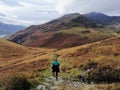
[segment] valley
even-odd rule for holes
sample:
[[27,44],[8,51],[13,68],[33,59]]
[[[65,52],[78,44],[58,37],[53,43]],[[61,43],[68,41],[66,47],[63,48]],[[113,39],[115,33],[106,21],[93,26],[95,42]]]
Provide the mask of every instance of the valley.
[[[86,69],[92,68],[91,77],[91,81],[95,83],[95,85],[103,83],[104,84],[109,83],[119,84],[120,80],[120,73],[119,75],[120,69],[120,44],[119,21],[118,16],[117,19],[117,24],[103,25],[97,25],[99,24],[103,24],[101,23],[94,22],[84,15],[82,15],[78,13],[73,13],[75,14],[69,14],[41,25],[34,25],[30,26],[23,30],[17,32],[13,34],[7,39],[0,38],[0,84],[9,76],[16,74],[23,74],[28,80],[36,85],[38,85],[42,83],[44,78],[47,78],[51,76],[51,65],[52,61],[56,58],[55,55],[59,55],[58,60],[60,63],[60,71],[61,69],[60,75],[63,79],[67,79],[68,76],[71,76],[72,80],[78,80],[78,75],[79,77],[80,73],[84,73],[88,70]],[[85,78],[88,78],[87,74],[85,74]],[[113,19],[111,21],[115,22]],[[64,87],[61,86],[61,88],[65,88]],[[68,88],[66,84],[66,88]],[[97,89],[95,90],[99,90],[101,89]],[[110,85],[108,84],[105,86]]]

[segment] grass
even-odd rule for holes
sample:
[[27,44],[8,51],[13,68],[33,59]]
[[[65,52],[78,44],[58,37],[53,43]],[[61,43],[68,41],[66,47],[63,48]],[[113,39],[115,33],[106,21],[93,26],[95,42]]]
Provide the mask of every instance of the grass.
[[[98,29],[94,28],[87,28],[89,29],[85,28],[79,27],[74,27],[74,28],[62,30],[58,31],[58,33],[67,34],[73,34],[79,36],[81,38],[87,37],[90,39],[88,40],[94,41],[98,39],[102,39],[107,38],[118,36],[120,34],[118,34],[112,30],[111,30],[107,28],[96,28]],[[84,34],[84,31],[88,31],[90,32],[85,32]]]
[[65,85],[66,84],[62,85],[61,86],[59,89],[60,90],[119,90],[120,88],[119,84],[115,83],[111,84],[97,84],[99,85],[94,84],[90,85],[86,84],[87,85],[82,85],[82,86],[77,88],[73,86]]
[[[75,77],[81,73],[82,72],[84,72],[81,67],[81,65],[87,65],[87,64],[89,60],[97,62],[102,65],[110,65],[116,69],[120,69],[120,48],[120,37],[114,37],[116,38],[112,38],[105,40],[101,41],[80,46],[60,50],[45,48],[36,48],[26,47],[10,42],[3,40],[0,41],[1,42],[0,45],[1,45],[0,50],[1,55],[3,55],[3,53],[8,54],[9,54],[7,57],[4,57],[0,59],[0,67],[5,67],[6,68],[6,69],[3,69],[1,68],[0,73],[1,79],[4,71],[4,76],[11,72],[15,72],[19,71],[22,75],[23,72],[29,79],[33,83],[33,87],[34,87],[38,84],[44,81],[43,78],[49,77],[51,74],[51,64],[55,57],[54,54],[59,54],[60,56],[58,59],[60,63],[60,65],[61,71],[60,76],[64,78],[67,78],[67,76]],[[12,54],[11,56],[11,53],[16,53],[18,52],[22,54],[22,55],[17,56],[17,54],[14,58]],[[38,70],[37,66],[41,66],[38,68],[41,70]],[[8,49],[4,49],[8,47],[10,48]],[[24,69],[22,69],[22,66],[24,66]],[[82,90],[86,90],[88,89],[84,89]],[[8,70],[7,68],[6,67],[8,67]],[[90,87],[89,85],[88,88]],[[115,87],[117,87],[116,85]],[[93,87],[95,88],[97,87]],[[89,88],[88,90],[90,90]],[[98,89],[94,89],[96,90]],[[47,62],[44,62],[45,61]],[[45,64],[46,63],[48,64]]]

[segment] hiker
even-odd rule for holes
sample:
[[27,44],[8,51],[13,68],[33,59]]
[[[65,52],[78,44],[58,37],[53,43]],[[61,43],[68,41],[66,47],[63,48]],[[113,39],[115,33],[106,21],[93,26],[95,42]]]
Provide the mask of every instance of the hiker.
[[[57,59],[57,58],[53,61],[52,66],[53,77],[54,75],[56,78],[57,81],[58,79],[58,74],[60,71],[59,67],[60,65]],[[57,57],[58,57],[58,56],[57,55]]]

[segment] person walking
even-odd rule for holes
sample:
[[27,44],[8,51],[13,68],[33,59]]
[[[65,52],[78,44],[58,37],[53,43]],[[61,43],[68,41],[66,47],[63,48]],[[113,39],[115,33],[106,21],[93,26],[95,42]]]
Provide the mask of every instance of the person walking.
[[53,76],[57,78],[55,79],[58,80],[58,74],[60,71],[59,67],[60,65],[57,59],[55,59],[52,63],[52,68]]

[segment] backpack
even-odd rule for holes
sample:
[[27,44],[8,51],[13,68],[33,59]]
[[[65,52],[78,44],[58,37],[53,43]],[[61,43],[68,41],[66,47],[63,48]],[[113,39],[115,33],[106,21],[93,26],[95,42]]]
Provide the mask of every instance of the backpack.
[[53,64],[55,66],[59,66],[59,62],[58,61],[54,61]]

